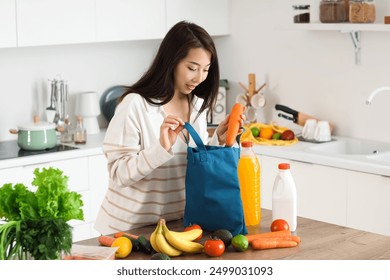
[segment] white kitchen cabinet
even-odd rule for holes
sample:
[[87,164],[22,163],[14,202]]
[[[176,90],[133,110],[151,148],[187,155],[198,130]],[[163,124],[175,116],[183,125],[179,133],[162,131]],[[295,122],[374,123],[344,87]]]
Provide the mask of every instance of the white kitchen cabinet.
[[166,32],[165,27],[165,1],[157,0],[145,0],[141,1],[137,0],[96,0],[96,19],[97,41],[115,41],[157,39],[163,38]]
[[347,226],[350,227],[386,235],[390,235],[390,205],[389,201],[390,195],[390,177],[383,176],[351,171],[348,171],[348,189],[347,212]]
[[91,42],[95,41],[95,0],[18,0],[16,4],[17,16],[18,42],[18,47],[62,44],[81,43]]
[[92,228],[99,208],[107,187],[108,179],[108,173],[106,167],[106,158],[102,155],[93,155],[93,156],[73,158],[55,161],[10,168],[0,169],[0,186],[6,183],[23,183],[33,191],[35,191],[37,187],[32,187],[31,183],[34,177],[33,171],[37,168],[52,167],[60,169],[64,175],[69,176],[68,185],[70,190],[78,192],[82,197],[83,203],[84,221],[72,220],[69,222],[73,229],[73,241],[78,241],[98,236],[98,233]]
[[291,161],[291,170],[296,184],[298,196],[298,215],[304,217],[330,223],[344,226],[346,225],[347,189],[347,178],[345,170],[341,169],[314,164],[295,161]]
[[95,237],[101,234],[94,229],[94,223],[101,204],[105,196],[108,185],[109,176],[107,168],[107,158],[103,155],[99,155],[95,156],[88,157],[89,165],[89,184],[92,190],[90,197],[90,203],[89,208],[91,212],[90,226],[91,232],[91,237]]
[[32,183],[31,182],[30,176],[29,176],[23,172],[23,167],[14,167],[12,168],[0,169],[0,186],[2,186],[5,184],[10,183],[14,184],[19,183],[26,184],[24,185],[28,186]]
[[142,40],[151,39],[162,39],[170,28],[179,21],[186,20],[194,22],[202,26],[212,35],[226,35],[230,33],[230,18],[231,0],[146,0],[140,1],[134,0],[19,0],[3,0],[0,4],[0,47],[18,47],[84,43],[114,41]]
[[17,45],[16,19],[16,11],[15,0],[2,0],[0,3],[0,48],[16,47]]
[[304,217],[340,225],[346,225],[347,178],[345,170],[336,168],[273,157],[260,155],[261,163],[261,207],[268,209],[272,209],[272,192],[274,181],[278,172],[278,164],[283,162],[290,163],[291,168],[291,172],[295,182],[297,190],[297,207],[298,215]]
[[288,162],[278,158],[270,157],[262,155],[258,157],[260,164],[260,174],[261,182],[260,186],[261,190],[261,208],[272,210],[272,193],[274,181],[278,171],[277,166],[281,161]]
[[167,10],[167,30],[171,28],[176,23],[183,20],[191,21],[203,27],[212,35],[228,35],[230,32],[230,22],[231,0],[215,0],[211,1],[207,0],[166,0]]

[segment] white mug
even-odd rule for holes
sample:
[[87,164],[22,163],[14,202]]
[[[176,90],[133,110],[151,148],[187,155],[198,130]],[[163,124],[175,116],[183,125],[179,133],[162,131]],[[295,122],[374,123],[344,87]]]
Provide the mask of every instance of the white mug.
[[328,121],[318,121],[315,131],[314,135],[314,139],[321,142],[330,141],[331,139],[331,133],[329,123]]
[[245,113],[247,120],[247,121],[252,122],[256,122],[257,120],[257,110],[254,108],[249,106],[249,107],[246,108]]
[[265,99],[263,95],[263,94],[258,93],[253,95],[250,100],[250,103],[253,108],[258,109],[264,107],[266,102],[265,103]]
[[302,132],[302,136],[303,138],[308,140],[312,140],[315,138],[314,136],[317,124],[317,120],[313,119],[307,119],[303,128]]

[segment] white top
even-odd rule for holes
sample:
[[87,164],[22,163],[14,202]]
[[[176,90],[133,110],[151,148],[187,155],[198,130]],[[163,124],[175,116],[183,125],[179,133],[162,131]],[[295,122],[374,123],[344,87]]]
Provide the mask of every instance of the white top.
[[[94,227],[102,234],[109,234],[156,223],[161,218],[168,220],[183,218],[185,202],[185,179],[187,159],[186,143],[179,137],[169,153],[160,145],[159,138],[160,126],[167,115],[162,106],[154,106],[150,104],[139,94],[128,94],[117,107],[115,114],[109,124],[103,144],[103,150],[108,161],[109,182],[107,192],[100,209]],[[205,143],[208,137],[206,115],[204,111],[194,123],[194,120],[203,101],[195,97],[190,116],[190,123],[198,133]],[[215,133],[209,144],[218,145],[217,137]],[[190,146],[195,146],[194,140],[190,139]]]

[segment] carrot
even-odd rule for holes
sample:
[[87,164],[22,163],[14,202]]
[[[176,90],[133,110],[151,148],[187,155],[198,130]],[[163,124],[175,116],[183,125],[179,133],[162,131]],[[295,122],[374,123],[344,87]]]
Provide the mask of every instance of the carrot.
[[297,242],[297,244],[300,244],[301,242],[301,240],[299,236],[292,235],[291,238],[291,240]]
[[138,239],[139,236],[124,232],[118,232],[114,234],[114,237],[117,238],[122,236],[126,236],[136,239]]
[[253,249],[258,250],[268,249],[281,248],[288,248],[297,246],[298,244],[297,242],[289,240],[285,240],[280,238],[261,238],[253,240],[252,239],[251,245]]
[[254,240],[257,239],[264,237],[289,237],[291,236],[291,232],[288,230],[284,230],[280,231],[268,232],[260,233],[256,234],[246,235],[247,238],[249,243]]
[[100,245],[108,247],[112,247],[111,246],[116,239],[115,237],[101,235],[100,237],[99,235],[98,241]]
[[275,239],[279,239],[284,240],[297,242],[297,244],[300,244],[301,242],[301,240],[299,236],[292,235],[290,236],[270,237],[261,237],[256,239],[250,240],[252,241],[248,243],[250,243],[254,240],[266,238]]
[[235,103],[233,107],[232,108],[229,118],[228,127],[226,135],[226,146],[233,146],[236,141],[236,139],[238,132],[240,128],[241,116],[246,108],[240,103]]

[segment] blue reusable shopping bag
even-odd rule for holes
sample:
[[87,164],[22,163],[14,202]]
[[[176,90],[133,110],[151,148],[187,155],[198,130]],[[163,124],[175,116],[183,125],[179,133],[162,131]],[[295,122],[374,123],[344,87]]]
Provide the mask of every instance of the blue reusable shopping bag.
[[239,185],[237,168],[240,155],[240,149],[235,147],[215,146],[204,145],[201,139],[195,130],[189,123],[185,123],[185,127],[196,143],[197,147],[188,147],[187,164],[185,185],[186,191],[186,201],[184,215],[184,226],[188,226],[191,224],[198,224],[204,229],[210,231],[221,229],[227,229],[234,235],[247,233],[244,217]]

